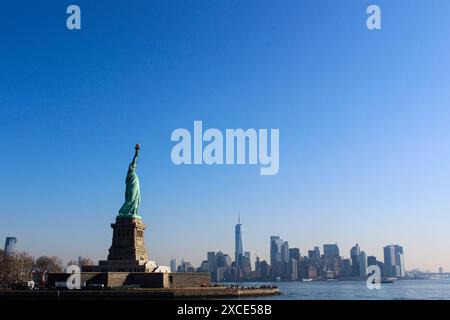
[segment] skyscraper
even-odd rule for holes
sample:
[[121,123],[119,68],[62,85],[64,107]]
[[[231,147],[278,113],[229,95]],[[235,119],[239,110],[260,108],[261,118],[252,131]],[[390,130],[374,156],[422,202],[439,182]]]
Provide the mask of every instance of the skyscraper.
[[213,275],[213,279],[216,271],[216,256],[215,252],[207,252],[208,273],[209,272]]
[[[284,241],[281,246],[281,276],[285,279],[289,280],[290,279],[289,270],[289,246],[288,241]],[[277,275],[280,276],[280,274]]]
[[317,245],[316,247],[315,245],[314,250],[308,250],[308,258],[313,259],[320,259],[320,249]]
[[403,247],[399,245],[394,245],[395,255],[395,265],[398,266],[396,276],[404,277],[405,275],[404,257],[403,254]]
[[385,267],[384,273],[386,276],[391,277],[396,275],[394,270],[395,264],[395,247],[391,245],[390,245],[383,247],[384,259],[384,269]]
[[17,243],[17,238],[13,237],[7,237],[5,241],[4,254],[6,256],[11,256],[13,255],[15,251],[15,247]]
[[337,244],[325,244],[323,245],[324,253],[324,258],[327,259],[332,259],[339,258],[339,249]]
[[336,272],[337,270],[337,264],[340,257],[338,245],[336,244],[324,244],[323,247],[324,251],[323,255],[324,259],[324,263],[326,268],[326,270]]
[[392,277],[405,277],[405,267],[404,262],[403,247],[399,245],[389,245],[383,248],[384,252],[384,257],[385,275]]
[[170,266],[171,272],[175,272],[177,271],[176,260],[177,259],[173,258],[170,261]]
[[367,256],[365,252],[363,251],[361,251],[359,257],[359,269],[360,277],[362,278],[366,278],[367,276],[367,267],[368,269],[367,260]]
[[353,247],[351,248],[350,252],[352,267],[352,276],[357,277],[361,276],[360,275],[359,263],[360,249],[358,243]]
[[283,240],[278,236],[271,236],[270,239],[270,263],[273,267],[277,262],[281,262],[281,247],[283,243]]
[[225,267],[227,267],[231,266],[232,262],[231,258],[228,254],[224,254],[223,258],[224,256]]
[[377,260],[375,256],[368,256],[367,261],[368,266],[375,265],[377,265]]
[[348,278],[353,276],[353,271],[350,259],[341,259],[339,262],[339,276],[342,277]]
[[216,268],[225,267],[226,265],[225,256],[222,251],[218,251],[216,254]]
[[281,261],[283,262],[287,262],[289,259],[289,246],[288,241],[285,241],[281,246]]
[[238,268],[242,268],[242,264],[244,253],[243,249],[241,224],[240,221],[240,216],[239,214],[238,220],[238,224],[236,224],[235,229],[235,259],[236,267]]
[[287,280],[292,281],[297,281],[298,279],[298,262],[297,260],[292,258],[287,262],[288,267],[287,274]]
[[272,268],[273,276],[276,277],[280,276],[282,272],[282,247],[284,243],[284,241],[278,236],[271,236],[270,239],[270,263]]
[[259,257],[257,256],[256,255],[255,262],[255,271],[260,273],[261,271],[261,262]]
[[[203,260],[200,265],[199,270],[199,272],[209,272],[209,267],[208,262],[207,260]],[[214,279],[213,275],[211,275],[211,278]]]
[[[182,257],[180,266],[178,266],[177,271],[178,272],[195,272],[195,269],[193,268],[191,263],[186,261],[185,262],[183,258]],[[203,262],[202,263],[203,265]]]
[[250,274],[252,270],[251,263],[251,259],[250,252],[245,251],[247,252],[244,253],[243,262],[243,270],[245,275],[249,275]]
[[292,259],[299,260],[300,258],[300,252],[299,248],[289,248],[289,258]]
[[396,276],[404,277],[405,275],[405,268],[404,264],[403,253],[399,252],[397,252],[396,255],[396,267],[399,267],[397,268],[396,269]]
[[320,259],[321,255],[319,246],[315,246],[314,249],[314,256],[318,259]]

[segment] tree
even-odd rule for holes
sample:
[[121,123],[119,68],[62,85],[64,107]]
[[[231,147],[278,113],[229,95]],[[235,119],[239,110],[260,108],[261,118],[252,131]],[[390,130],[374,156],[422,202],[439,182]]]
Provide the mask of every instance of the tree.
[[34,262],[34,258],[26,252],[18,252],[13,255],[13,262],[11,266],[11,275],[14,282],[21,282],[31,280],[31,271],[33,270]]
[[77,260],[79,261],[71,260],[67,263],[67,266],[74,265],[78,265],[79,267],[86,266],[94,265],[94,263],[91,259],[82,257],[81,257]]
[[91,259],[82,257],[80,260],[80,267],[83,266],[87,266],[94,265],[94,263]]
[[42,256],[38,258],[37,257],[35,264],[35,268],[37,271],[44,272],[54,273],[63,272],[63,264],[61,260],[57,257],[53,256],[54,257]]
[[0,283],[8,285],[14,283],[30,280],[31,276],[31,272],[33,268],[34,262],[34,258],[26,252],[17,252],[10,256],[4,256],[3,249],[0,253]]
[[10,277],[11,264],[10,259],[9,259],[4,255],[4,251],[0,249],[0,284],[9,284],[11,280]]
[[78,265],[78,262],[74,260],[70,260],[67,264],[67,266],[74,265]]

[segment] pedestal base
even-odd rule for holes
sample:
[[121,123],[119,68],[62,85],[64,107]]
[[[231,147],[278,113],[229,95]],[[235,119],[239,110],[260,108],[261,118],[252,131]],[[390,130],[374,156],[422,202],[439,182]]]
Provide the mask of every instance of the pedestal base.
[[141,219],[135,218],[117,217],[116,222],[111,224],[113,232],[112,244],[110,248],[107,260],[110,261],[137,261],[141,264],[145,264],[148,260],[148,253],[145,247],[144,238],[144,232],[146,228]]
[[101,260],[98,265],[92,266],[83,266],[82,269],[83,272],[154,272],[159,268],[154,261],[149,261],[143,262],[136,260]]

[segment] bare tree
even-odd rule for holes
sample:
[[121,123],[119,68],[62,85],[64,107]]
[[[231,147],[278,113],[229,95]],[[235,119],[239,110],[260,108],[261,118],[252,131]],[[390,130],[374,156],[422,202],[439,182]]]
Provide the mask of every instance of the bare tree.
[[0,284],[9,284],[11,281],[10,277],[11,271],[10,273],[11,267],[11,262],[9,258],[4,255],[4,251],[0,249]]
[[11,275],[14,282],[20,282],[27,281],[31,279],[31,272],[33,268],[34,264],[34,258],[26,252],[18,252],[13,255],[12,260],[13,262],[11,266]]
[[74,265],[78,265],[78,262],[74,260],[70,260],[67,264],[67,266]]
[[33,268],[34,262],[34,258],[26,252],[17,252],[10,256],[3,256],[3,249],[0,253],[0,283],[9,285],[10,284],[30,280],[31,276],[31,272]]
[[49,272],[54,273],[63,272],[63,264],[61,260],[57,257],[54,257],[42,256],[38,258],[37,257],[35,264],[35,268],[37,271],[44,272]]
[[91,259],[82,257],[80,260],[80,267],[83,266],[87,266],[94,265],[94,263]]
[[94,265],[94,263],[91,259],[83,257],[81,257],[77,260],[79,261],[71,260],[67,263],[67,266],[74,265],[78,265],[79,267],[86,266]]

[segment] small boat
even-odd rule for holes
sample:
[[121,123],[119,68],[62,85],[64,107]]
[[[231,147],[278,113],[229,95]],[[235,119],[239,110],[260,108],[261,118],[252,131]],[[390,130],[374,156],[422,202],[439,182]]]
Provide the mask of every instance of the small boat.
[[310,278],[304,278],[303,277],[302,282],[311,282],[314,280]]
[[395,280],[397,280],[397,278],[382,278],[380,282],[381,283],[394,283]]

